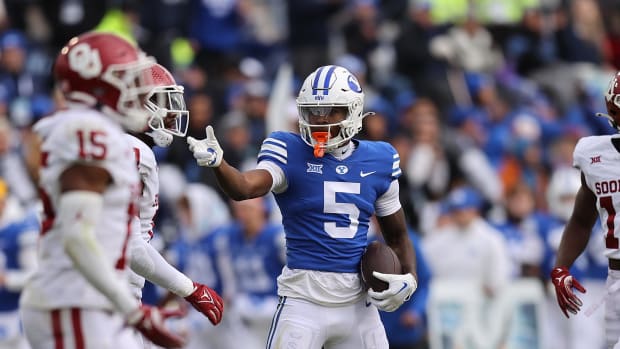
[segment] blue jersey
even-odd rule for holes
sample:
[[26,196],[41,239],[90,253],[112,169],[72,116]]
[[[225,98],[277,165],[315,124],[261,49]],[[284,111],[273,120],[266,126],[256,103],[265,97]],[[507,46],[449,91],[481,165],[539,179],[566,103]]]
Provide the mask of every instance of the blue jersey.
[[284,248],[282,232],[282,227],[279,225],[269,224],[263,227],[260,233],[251,239],[245,238],[240,224],[236,223],[230,226],[228,236],[229,240],[228,247],[233,266],[234,273],[236,277],[237,292],[238,291],[252,297],[261,298],[271,296],[277,296],[277,278],[280,274],[284,265]]
[[358,148],[347,159],[339,160],[327,152],[323,158],[314,157],[312,149],[296,134],[288,132],[274,132],[264,141],[257,161],[270,160],[283,170],[288,184],[286,190],[280,193],[275,193],[275,198],[281,212],[286,237],[287,257],[287,266],[292,269],[305,269],[332,272],[353,273],[357,272],[361,256],[365,248],[370,217],[375,213],[375,201],[387,191],[391,183],[400,176],[399,155],[389,143],[352,140]]
[[[12,223],[0,228],[0,270],[4,269],[8,271],[13,270],[18,270],[24,267],[20,265],[19,256],[21,248],[26,244],[35,244],[38,236],[39,228],[39,223],[35,214],[33,213],[20,220]],[[20,293],[8,290],[4,287],[0,285],[0,312],[16,310],[18,308]]]

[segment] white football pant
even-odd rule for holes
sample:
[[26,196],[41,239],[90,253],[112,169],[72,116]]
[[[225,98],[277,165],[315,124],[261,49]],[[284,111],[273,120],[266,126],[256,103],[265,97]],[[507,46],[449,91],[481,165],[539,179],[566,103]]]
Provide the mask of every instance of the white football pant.
[[304,349],[389,349],[387,337],[377,309],[374,305],[367,304],[365,298],[353,304],[336,307],[329,307],[320,305],[300,299],[286,297],[282,297],[273,319],[267,342],[267,349],[285,349],[289,348]]
[[71,308],[48,311],[29,308],[22,308],[20,311],[26,336],[33,349],[142,349],[142,343],[138,342],[132,328],[125,325],[122,317],[117,313],[87,309]]

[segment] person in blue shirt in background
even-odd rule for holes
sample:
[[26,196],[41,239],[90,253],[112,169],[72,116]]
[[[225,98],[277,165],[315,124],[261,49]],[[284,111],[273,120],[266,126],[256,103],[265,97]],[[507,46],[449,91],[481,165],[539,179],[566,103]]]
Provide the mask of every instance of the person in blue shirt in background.
[[273,223],[269,221],[270,208],[266,198],[260,197],[232,203],[235,221],[227,227],[228,249],[235,277],[235,293],[231,300],[231,310],[240,320],[247,333],[243,339],[238,339],[236,343],[247,349],[260,349],[264,348],[272,318],[273,310],[278,306],[277,279],[286,262],[286,251],[283,227],[279,224]]
[[36,249],[39,232],[39,221],[35,210],[27,211],[22,210],[16,199],[11,197],[6,183],[0,177],[0,349],[25,349],[29,347],[23,334],[18,310],[20,293],[28,278],[36,267]]

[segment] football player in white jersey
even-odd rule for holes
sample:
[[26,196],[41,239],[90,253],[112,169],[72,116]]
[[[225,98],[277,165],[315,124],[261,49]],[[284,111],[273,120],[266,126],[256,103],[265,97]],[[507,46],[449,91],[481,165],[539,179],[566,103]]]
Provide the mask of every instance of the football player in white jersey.
[[215,291],[200,283],[194,282],[167,262],[149,242],[153,235],[154,217],[159,207],[159,180],[157,164],[151,145],[166,147],[170,145],[174,136],[185,137],[189,114],[185,106],[182,86],[177,85],[171,73],[158,63],[149,69],[153,82],[156,86],[146,97],[145,106],[152,112],[148,123],[149,131],[139,134],[125,134],[131,144],[132,144],[141,182],[140,196],[138,202],[138,215],[134,221],[138,226],[134,230],[139,233],[130,245],[130,266],[132,270],[130,280],[136,297],[141,298],[145,278],[158,285],[185,299],[197,310],[206,316],[215,326],[221,321],[223,309],[223,301]]
[[[577,314],[583,304],[574,290],[585,293],[585,289],[570,272],[570,268],[587,246],[592,229],[598,217],[603,228],[605,247],[605,254],[608,259],[608,277],[606,283],[607,294],[605,298],[605,327],[607,348],[620,348],[620,215],[616,214],[620,211],[620,135],[591,136],[580,139],[574,150],[573,165],[581,171],[581,185],[577,195],[571,216],[563,232],[554,267],[550,275],[555,288],[558,304],[565,315]],[[597,116],[607,117],[613,127],[620,130],[620,71],[611,80],[605,96],[607,114],[598,113]]]
[[164,347],[181,347],[185,340],[166,329],[163,320],[170,314],[157,308],[142,305],[131,293],[126,272],[128,246],[139,179],[132,148],[125,138],[125,130],[138,132],[145,130],[150,113],[143,105],[143,96],[153,89],[152,80],[145,73],[155,62],[130,43],[115,34],[89,32],[73,38],[61,50],[54,63],[54,77],[67,102],[68,107],[34,125],[42,142],[39,183],[44,215],[39,243],[39,267],[24,289],[20,301],[20,310],[27,338],[33,349],[72,348],[137,348],[141,346],[130,327],[136,329],[152,342]]
[[[256,169],[241,172],[226,163],[211,125],[206,128],[206,139],[199,140],[189,137],[188,143],[199,165],[213,168],[219,185],[228,196],[235,200],[249,199],[273,192],[281,212],[286,239],[287,263],[277,281],[280,302],[275,312],[267,342],[267,348],[330,349],[388,348],[387,338],[377,310],[394,311],[408,299],[418,286],[415,271],[415,255],[406,229],[404,215],[398,197],[398,178],[401,174],[399,154],[389,143],[357,140],[352,138],[362,129],[364,94],[356,77],[343,67],[331,65],[318,68],[305,79],[297,98],[300,134],[289,132],[273,132],[263,141]],[[384,292],[365,291],[359,275],[360,260],[366,246],[369,223],[373,213],[377,216],[385,241],[396,253],[402,266],[402,274],[374,274],[390,285]]]

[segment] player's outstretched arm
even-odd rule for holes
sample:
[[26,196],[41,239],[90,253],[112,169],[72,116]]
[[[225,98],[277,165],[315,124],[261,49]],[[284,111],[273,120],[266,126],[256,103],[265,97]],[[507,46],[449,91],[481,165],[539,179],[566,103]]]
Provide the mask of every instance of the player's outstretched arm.
[[268,193],[272,185],[272,178],[268,171],[259,169],[241,172],[227,163],[223,158],[223,151],[218,142],[214,134],[212,126],[206,126],[206,139],[198,140],[192,137],[186,138],[190,148],[199,166],[211,167],[215,172],[218,184],[223,191],[232,199],[238,201],[262,196]]
[[185,299],[197,310],[208,318],[212,324],[216,325],[221,321],[224,309],[224,305],[222,299],[216,292],[205,285],[194,282],[184,274],[168,263],[154,247],[139,236],[132,238],[130,264],[131,269],[148,280],[160,286]]
[[402,269],[402,274],[385,274],[373,272],[375,277],[388,283],[388,288],[382,292],[368,291],[370,297],[370,301],[374,304],[381,310],[391,312],[396,310],[406,301],[410,298],[417,288],[416,262],[415,253],[407,231],[404,214],[401,207],[396,212],[386,216],[377,218],[380,227],[386,244],[392,248],[399,259]]
[[109,173],[103,168],[85,165],[73,165],[63,172],[61,176],[61,194],[57,210],[58,225],[62,234],[62,243],[64,249],[78,271],[99,291],[106,296],[127,322],[155,344],[168,348],[175,348],[184,346],[184,339],[174,334],[166,329],[163,322],[167,314],[161,314],[158,309],[140,305],[130,292],[128,286],[115,277],[115,272],[95,236],[94,229],[100,218],[103,207],[103,199],[102,194],[111,180]]
[[577,194],[572,214],[564,230],[558,251],[555,266],[550,275],[551,280],[555,288],[556,296],[558,304],[565,316],[569,318],[569,313],[576,314],[582,306],[582,302],[573,290],[577,290],[584,294],[586,290],[570,272],[569,269],[573,264],[576,259],[585,249],[589,241],[592,228],[597,218],[596,201],[596,197],[585,183],[585,179],[582,173],[581,186]]

